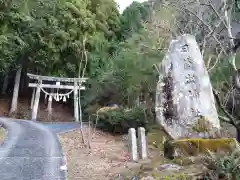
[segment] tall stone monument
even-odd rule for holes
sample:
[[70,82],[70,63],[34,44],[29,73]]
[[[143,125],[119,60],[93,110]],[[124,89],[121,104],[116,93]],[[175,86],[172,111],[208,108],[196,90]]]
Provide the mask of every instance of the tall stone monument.
[[205,133],[201,133],[195,130],[194,129],[200,117],[204,117],[212,125],[213,129],[220,129],[220,124],[217,113],[210,79],[197,43],[194,36],[190,35],[183,35],[174,40],[171,41],[169,49],[159,67],[160,72],[159,76],[159,80],[157,84],[156,99],[156,116],[159,123],[160,123],[173,139],[179,139],[189,137],[201,137],[208,138],[209,135]]

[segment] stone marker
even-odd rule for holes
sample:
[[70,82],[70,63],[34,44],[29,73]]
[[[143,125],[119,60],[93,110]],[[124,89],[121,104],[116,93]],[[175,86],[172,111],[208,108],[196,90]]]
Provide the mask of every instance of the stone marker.
[[129,147],[130,157],[132,161],[137,161],[138,159],[137,143],[136,132],[137,131],[133,128],[130,128],[128,131],[128,143]]
[[214,128],[219,129],[220,125],[215,105],[215,102],[209,77],[199,48],[194,36],[190,35],[182,35],[177,38],[177,40],[173,40],[170,44],[170,46],[161,64],[159,64],[159,80],[157,84],[156,97],[156,114],[157,120],[164,128],[173,139],[179,139],[189,137],[201,137],[200,133],[193,130],[193,127],[197,122],[199,116],[205,117],[210,122]]
[[138,143],[139,153],[139,157],[144,160],[147,159],[147,148],[146,137],[145,128],[141,127],[139,127],[138,130]]

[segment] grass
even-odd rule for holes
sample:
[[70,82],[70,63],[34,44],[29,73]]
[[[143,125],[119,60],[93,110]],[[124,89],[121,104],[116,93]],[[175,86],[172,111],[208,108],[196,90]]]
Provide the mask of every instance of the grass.
[[6,136],[6,130],[5,129],[1,127],[0,130],[0,144],[3,142]]

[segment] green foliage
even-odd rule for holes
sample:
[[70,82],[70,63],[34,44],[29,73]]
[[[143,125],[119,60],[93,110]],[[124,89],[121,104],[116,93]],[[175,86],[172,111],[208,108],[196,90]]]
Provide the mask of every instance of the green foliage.
[[[218,64],[216,66],[210,73],[210,77],[213,88],[219,92],[220,92],[220,99],[223,105],[229,114],[230,113],[236,120],[237,123],[239,120],[238,105],[239,107],[239,95],[238,97],[239,92],[233,87],[233,75],[234,70],[233,70],[232,66],[230,66],[227,57],[220,59]],[[217,107],[218,111],[218,114],[224,118],[225,114],[223,110],[219,107]],[[238,68],[240,65],[240,59],[239,55],[236,55],[236,67]],[[220,119],[223,120],[223,118]]]
[[104,32],[108,37],[115,37],[115,32],[119,31],[120,25],[119,13],[117,9],[117,5],[115,1],[111,0],[91,0],[90,5],[90,9],[93,14],[95,14],[95,18],[97,22],[96,25],[99,30]]
[[147,20],[150,16],[151,14],[151,10],[148,3],[141,3],[134,1],[131,5],[124,10],[123,13],[121,17],[121,24],[122,22],[121,31],[121,38],[126,39],[132,36],[132,34],[137,33],[143,28],[143,22]]
[[156,83],[157,73],[155,70],[154,65],[162,59],[163,55],[156,51],[151,49],[155,42],[148,36],[147,32],[143,32],[140,34],[135,34],[127,41],[121,44],[118,48],[114,56],[108,60],[107,66],[99,68],[98,75],[96,79],[91,82],[91,87],[88,91],[86,97],[86,104],[93,104],[97,103],[101,105],[113,104],[117,104],[130,107],[136,105],[136,102],[139,97],[142,97],[141,101],[147,100],[149,104],[153,104]]
[[[2,8],[0,17],[0,29],[1,33],[0,40],[0,68],[3,69],[11,65],[15,66],[19,64],[23,64],[29,68],[28,71],[35,73],[37,72],[45,75],[49,74],[59,76],[77,76],[80,61],[82,60],[83,40],[86,39],[86,54],[93,52],[98,48],[95,48],[96,41],[101,42],[110,41],[116,38],[115,31],[118,31],[120,24],[119,14],[115,2],[112,0],[102,2],[93,0],[89,1],[83,0],[69,0],[65,1],[59,0],[38,0],[34,1],[16,0],[1,3],[0,6]],[[96,60],[90,56],[89,62]],[[87,74],[91,73],[89,72],[90,67],[87,67]],[[109,52],[105,47],[104,52]],[[103,63],[101,61],[96,63]]]
[[127,133],[128,129],[131,128],[143,127],[147,128],[148,123],[149,119],[146,119],[149,117],[147,117],[144,109],[139,107],[135,107],[137,108],[130,109],[126,109],[122,108],[110,110],[103,112],[98,112],[97,128],[116,134],[122,134]]
[[[91,62],[91,72],[92,78],[88,81],[90,85],[88,90],[87,90],[83,101],[86,108],[85,111],[89,114],[96,113],[96,108],[89,108],[95,106],[97,107],[108,106],[112,104],[118,104],[123,109],[102,114],[98,123],[98,127],[113,132],[124,133],[131,127],[135,127],[141,125],[143,118],[139,117],[142,120],[138,122],[136,116],[123,111],[126,107],[128,109],[143,108],[146,114],[150,117],[147,121],[148,124],[155,122],[154,105],[156,83],[158,75],[154,66],[162,60],[164,54],[157,50],[159,42],[157,37],[156,39],[151,32],[144,29],[142,23],[143,17],[136,16],[136,22],[132,24],[131,23],[127,24],[122,19],[122,29],[127,28],[132,25],[134,26],[133,31],[130,31],[130,34],[126,36],[125,31],[122,31],[122,36],[124,36],[125,41],[121,42],[106,42],[96,43],[97,47],[96,54],[91,53],[90,56],[96,60]],[[134,13],[139,13],[143,16],[145,10],[140,8],[146,8],[147,6],[137,3],[134,4],[122,14],[122,18],[126,18],[130,19],[130,15],[134,15]],[[107,49],[111,49],[111,55],[105,53]],[[95,112],[88,112],[92,109]]]
[[207,165],[208,168],[213,171],[210,175],[213,176],[218,179],[240,179],[240,160],[239,155],[240,157],[240,150],[238,146],[236,149],[227,153],[221,154],[216,154],[210,153],[208,156],[204,157],[204,161],[205,165]]
[[224,82],[228,84],[232,82],[229,81],[232,74],[232,70],[233,71],[229,65],[229,64],[225,59],[220,63],[219,64],[219,65],[214,68],[210,74],[210,76],[213,87],[217,89],[222,88],[222,86]]

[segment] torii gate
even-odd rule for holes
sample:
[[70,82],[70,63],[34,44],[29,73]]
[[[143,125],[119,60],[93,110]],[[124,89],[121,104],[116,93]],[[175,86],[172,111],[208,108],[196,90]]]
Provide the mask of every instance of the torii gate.
[[[85,90],[85,87],[81,85],[86,82],[87,78],[65,78],[59,77],[43,76],[27,73],[28,77],[33,80],[37,80],[37,83],[29,83],[29,87],[35,88],[33,90],[33,92],[31,102],[31,106],[32,112],[31,119],[33,120],[37,120],[37,115],[39,103],[40,95],[41,91],[42,91],[49,97],[48,101],[50,101],[50,107],[48,107],[48,110],[51,111],[52,99],[53,98],[57,101],[61,100],[63,98],[64,101],[66,101],[66,97],[70,97],[69,96],[73,91],[74,95],[74,117],[76,122],[79,122],[79,113],[80,113],[80,119],[82,115],[80,108],[80,112],[79,111],[80,105],[78,102],[78,95],[79,95],[78,91],[81,90]],[[44,88],[55,89],[66,89],[70,90],[70,91],[64,94],[54,93],[48,93],[48,92],[44,90]],[[44,81],[54,81],[57,83],[55,84],[44,84],[43,80]],[[61,82],[65,82],[71,85],[62,85]]]

